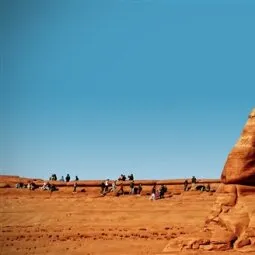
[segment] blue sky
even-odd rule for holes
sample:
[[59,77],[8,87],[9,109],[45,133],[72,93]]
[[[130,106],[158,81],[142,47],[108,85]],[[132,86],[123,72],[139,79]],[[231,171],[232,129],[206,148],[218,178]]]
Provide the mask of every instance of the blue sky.
[[24,176],[47,178],[50,174],[78,176],[83,179],[117,178],[121,173],[128,174],[132,172],[138,179],[156,179],[187,178],[195,174],[198,178],[218,178],[221,173],[226,157],[239,136],[248,115],[255,104],[255,36],[254,32],[255,16],[255,1],[191,1],[153,0],[65,1],[6,1],[0,0],[0,49],[1,53],[0,102],[0,170],[2,174],[12,174]]

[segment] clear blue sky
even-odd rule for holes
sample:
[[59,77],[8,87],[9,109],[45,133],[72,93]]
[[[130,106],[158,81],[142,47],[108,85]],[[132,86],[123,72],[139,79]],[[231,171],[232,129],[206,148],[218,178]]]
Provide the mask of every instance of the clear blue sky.
[[255,105],[255,1],[215,0],[210,1],[154,0],[127,0],[39,1],[0,0],[0,48],[1,52],[0,129],[0,170],[2,174],[12,174],[24,176],[46,178],[54,172],[59,176],[70,173],[71,177],[77,175],[82,179],[94,179],[117,178],[121,173],[128,174],[132,172],[138,179],[164,179],[189,177],[195,175],[199,178],[218,178],[221,173],[226,157],[239,136],[249,113]]

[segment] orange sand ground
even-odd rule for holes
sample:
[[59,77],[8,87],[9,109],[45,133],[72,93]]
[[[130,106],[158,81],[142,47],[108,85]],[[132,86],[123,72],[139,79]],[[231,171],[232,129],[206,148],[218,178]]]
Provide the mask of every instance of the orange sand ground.
[[[168,196],[164,200],[149,201],[149,196],[132,196],[128,195],[119,197],[111,196],[99,197],[99,188],[86,189],[85,193],[78,192],[72,193],[72,187],[61,187],[59,191],[52,193],[40,190],[30,191],[26,189],[0,188],[1,204],[0,219],[1,225],[0,254],[78,254],[93,255],[98,254],[115,255],[133,254],[163,254],[162,251],[170,239],[179,236],[191,235],[202,228],[206,217],[209,213],[215,198],[213,193],[190,191],[178,195]],[[244,254],[235,252],[208,252],[194,251],[192,252],[177,252],[172,254],[217,255]]]

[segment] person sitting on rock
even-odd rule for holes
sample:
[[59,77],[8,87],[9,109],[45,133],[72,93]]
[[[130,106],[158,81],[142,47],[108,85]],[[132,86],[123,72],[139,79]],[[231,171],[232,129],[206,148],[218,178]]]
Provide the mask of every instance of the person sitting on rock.
[[112,186],[110,191],[113,192],[115,192],[117,185],[116,183],[118,182],[116,180],[112,182]]
[[37,185],[33,182],[30,183],[30,188],[31,190],[35,190],[37,187]]
[[25,185],[21,182],[20,182],[16,184],[16,188],[23,188],[24,186]]
[[29,189],[31,189],[31,185],[30,180],[27,185],[27,189],[31,190]]
[[51,192],[59,190],[58,189],[54,184],[50,184],[49,189]]
[[141,182],[138,186],[137,194],[139,194],[140,195],[142,191],[142,185]]
[[79,179],[77,175],[75,177],[75,181],[79,181]]
[[201,185],[196,185],[195,190],[204,191],[206,187],[204,185],[200,184]]
[[205,189],[205,191],[210,192],[211,188],[209,183],[208,183]]

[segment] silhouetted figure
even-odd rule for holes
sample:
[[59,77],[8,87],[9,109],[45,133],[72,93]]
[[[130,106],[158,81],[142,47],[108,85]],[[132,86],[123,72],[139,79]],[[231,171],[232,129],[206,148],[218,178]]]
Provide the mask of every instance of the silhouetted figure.
[[79,181],[79,180],[78,176],[75,176],[75,181]]
[[52,174],[50,178],[49,179],[49,180],[56,181],[57,181],[57,177],[56,174]]
[[130,174],[128,177],[129,180],[132,181],[134,180],[134,178],[133,174]]
[[196,184],[197,179],[196,178],[194,175],[191,180],[192,183]]
[[61,177],[60,181],[64,182],[64,176],[61,176]]
[[65,180],[66,178],[66,182],[69,182],[70,180],[70,176],[71,175],[67,174]]
[[122,174],[121,174],[119,178],[117,179],[120,181],[125,181],[126,180],[126,176]]

